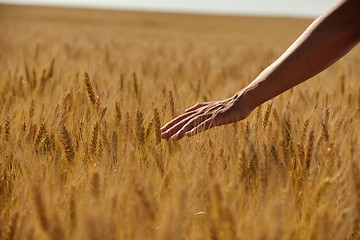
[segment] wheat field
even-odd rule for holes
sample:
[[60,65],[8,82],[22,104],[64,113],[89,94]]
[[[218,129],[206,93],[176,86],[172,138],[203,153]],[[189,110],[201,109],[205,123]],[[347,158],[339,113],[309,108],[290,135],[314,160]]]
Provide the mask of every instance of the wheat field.
[[360,80],[360,52],[358,48],[320,75],[260,106],[244,121],[216,128],[193,137],[176,142],[161,140],[159,130],[162,125],[197,102],[222,99],[231,96],[251,81],[284,51],[309,24],[311,19],[217,16],[13,6],[0,4],[0,239],[250,239],[360,239],[360,233]]

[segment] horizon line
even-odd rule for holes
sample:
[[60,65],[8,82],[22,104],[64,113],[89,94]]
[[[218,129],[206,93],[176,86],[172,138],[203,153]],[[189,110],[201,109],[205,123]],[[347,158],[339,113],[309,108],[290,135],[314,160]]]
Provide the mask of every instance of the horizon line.
[[71,8],[78,9],[99,10],[122,11],[135,11],[153,13],[185,14],[213,15],[218,16],[237,16],[270,17],[278,17],[308,19],[313,19],[319,16],[315,14],[304,14],[296,12],[286,13],[281,11],[275,12],[277,11],[269,12],[259,10],[258,12],[252,11],[226,10],[222,9],[218,10],[204,9],[178,8],[160,7],[152,7],[130,6],[113,6],[97,4],[93,4],[87,5],[76,3],[71,4],[63,3],[50,3],[46,4],[33,2],[33,3],[22,2],[21,0],[16,2],[9,0],[0,0],[0,5],[28,6],[33,7],[48,7]]

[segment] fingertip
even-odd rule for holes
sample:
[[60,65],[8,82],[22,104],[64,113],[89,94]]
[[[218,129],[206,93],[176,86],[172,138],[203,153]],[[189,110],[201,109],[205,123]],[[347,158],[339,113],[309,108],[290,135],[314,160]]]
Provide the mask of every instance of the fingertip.
[[205,105],[205,103],[199,103],[195,104],[195,105],[191,107],[186,109],[185,112],[186,113],[197,109]]
[[184,133],[179,133],[175,134],[168,140],[173,141],[177,141],[183,138],[185,135]]
[[179,136],[175,135],[174,135],[168,140],[173,141],[179,140],[176,138]]
[[163,139],[168,139],[169,138],[168,133],[169,132],[163,132],[162,131],[161,136]]
[[196,135],[196,131],[195,130],[192,130],[187,132],[186,133],[185,135],[188,137],[191,137],[195,135]]

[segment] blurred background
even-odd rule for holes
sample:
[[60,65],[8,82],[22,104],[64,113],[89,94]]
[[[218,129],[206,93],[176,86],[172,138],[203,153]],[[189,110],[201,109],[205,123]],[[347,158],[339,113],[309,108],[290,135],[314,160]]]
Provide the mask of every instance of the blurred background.
[[220,1],[200,0],[195,1],[187,0],[179,1],[157,0],[148,1],[138,0],[81,0],[1,0],[0,3],[41,5],[64,6],[98,8],[114,8],[135,10],[156,11],[179,12],[205,13],[218,14],[224,14],[272,16],[316,17],[335,4],[337,0],[295,0],[291,1],[283,0],[273,0],[269,1],[265,0],[225,0]]

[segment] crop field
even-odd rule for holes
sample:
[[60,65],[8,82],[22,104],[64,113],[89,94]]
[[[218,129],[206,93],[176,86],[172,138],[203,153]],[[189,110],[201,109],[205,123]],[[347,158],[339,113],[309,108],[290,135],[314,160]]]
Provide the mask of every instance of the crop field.
[[160,127],[197,102],[223,99],[231,96],[252,81],[262,70],[282,53],[313,20],[308,19],[220,16],[13,6],[0,4],[0,239],[55,239],[245,239],[360,239],[360,51],[359,47],[323,73],[255,109],[247,119],[174,142],[160,139]]

